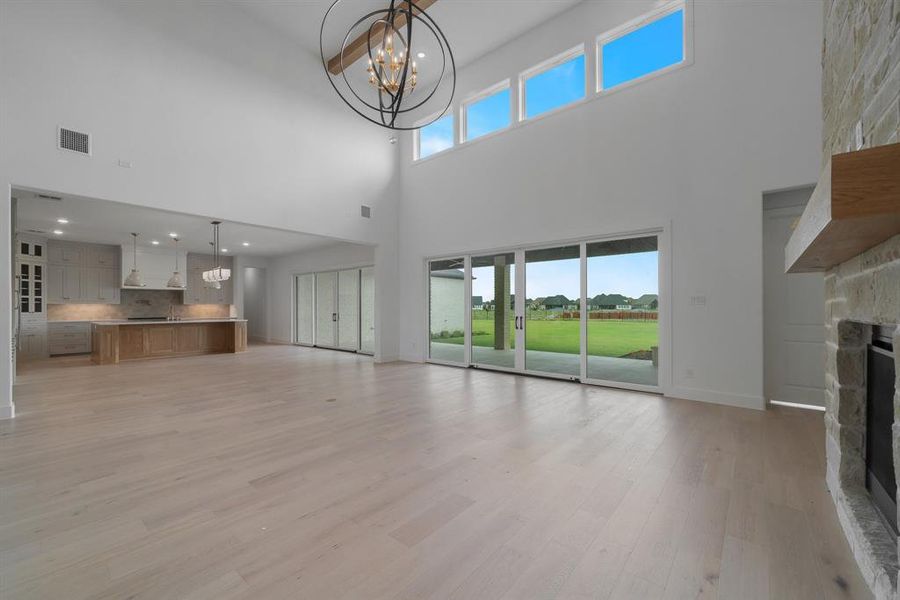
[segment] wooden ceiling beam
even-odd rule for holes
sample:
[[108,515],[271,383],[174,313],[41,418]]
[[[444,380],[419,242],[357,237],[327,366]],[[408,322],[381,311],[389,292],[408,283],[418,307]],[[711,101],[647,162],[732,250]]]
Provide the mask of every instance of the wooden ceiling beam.
[[[342,54],[338,54],[328,60],[327,65],[328,71],[335,76],[340,75],[344,68],[348,67],[368,53],[368,32],[361,34],[347,45]],[[379,23],[372,29],[372,46],[381,44],[384,33],[384,25]],[[414,9],[426,10],[438,1],[436,0],[412,0]],[[395,29],[400,29],[407,25],[405,13],[401,13],[395,18],[394,25]],[[402,2],[397,5],[400,10],[407,10],[407,2]]]

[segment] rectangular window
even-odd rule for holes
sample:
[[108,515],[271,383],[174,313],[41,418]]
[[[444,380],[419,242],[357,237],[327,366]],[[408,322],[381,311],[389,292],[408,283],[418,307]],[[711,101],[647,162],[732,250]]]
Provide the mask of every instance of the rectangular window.
[[509,127],[511,123],[510,91],[508,81],[499,86],[489,89],[463,105],[463,141],[469,141],[500,130]]
[[522,106],[520,120],[529,119],[585,98],[585,60],[583,48],[579,48],[566,53],[521,75]]
[[454,117],[451,112],[436,121],[418,130],[417,159],[421,159],[438,153],[453,147],[454,143]]
[[602,37],[598,43],[600,72],[599,83],[599,91],[607,90],[683,62],[685,58],[685,8],[680,4],[678,9],[657,17],[634,28],[628,28],[625,33],[616,32]]

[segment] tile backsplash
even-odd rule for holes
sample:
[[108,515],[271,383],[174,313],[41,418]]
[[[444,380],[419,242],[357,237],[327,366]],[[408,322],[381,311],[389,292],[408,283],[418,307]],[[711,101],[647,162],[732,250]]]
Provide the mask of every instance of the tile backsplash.
[[49,321],[124,319],[131,317],[165,317],[169,315],[170,306],[174,306],[176,318],[226,318],[235,316],[233,305],[183,305],[183,292],[171,290],[138,290],[122,289],[120,304],[48,304],[47,315]]

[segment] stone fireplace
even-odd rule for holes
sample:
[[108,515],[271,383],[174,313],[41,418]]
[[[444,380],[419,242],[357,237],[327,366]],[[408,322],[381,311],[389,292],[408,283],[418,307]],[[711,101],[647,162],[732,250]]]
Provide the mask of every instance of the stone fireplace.
[[[897,592],[898,570],[898,545],[896,536],[876,508],[866,484],[867,412],[867,357],[872,340],[873,326],[884,326],[877,329],[879,335],[893,335],[895,373],[899,373],[900,323],[900,234],[831,269],[826,276],[826,444],[827,484],[835,503],[840,521],[861,571],[877,598],[894,598]],[[895,479],[900,480],[900,385],[894,380],[892,442]]]

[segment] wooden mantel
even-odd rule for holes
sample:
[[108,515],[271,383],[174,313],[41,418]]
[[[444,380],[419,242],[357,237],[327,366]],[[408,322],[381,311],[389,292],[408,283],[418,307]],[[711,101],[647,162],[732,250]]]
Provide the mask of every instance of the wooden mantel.
[[824,169],[810,200],[785,248],[786,272],[795,273],[824,271],[845,261],[900,233],[900,143],[897,143],[833,156]]

